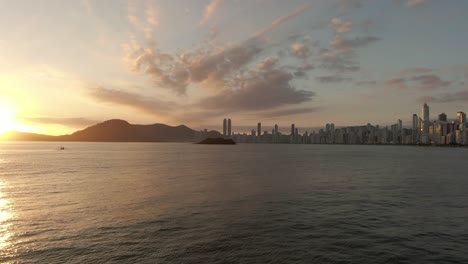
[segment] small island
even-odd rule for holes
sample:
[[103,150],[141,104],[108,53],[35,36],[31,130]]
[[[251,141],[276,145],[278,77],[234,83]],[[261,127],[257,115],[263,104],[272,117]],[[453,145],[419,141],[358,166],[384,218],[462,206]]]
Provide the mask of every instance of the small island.
[[222,145],[234,145],[237,143],[232,139],[225,139],[220,137],[218,138],[207,138],[198,143],[199,144],[205,144]]

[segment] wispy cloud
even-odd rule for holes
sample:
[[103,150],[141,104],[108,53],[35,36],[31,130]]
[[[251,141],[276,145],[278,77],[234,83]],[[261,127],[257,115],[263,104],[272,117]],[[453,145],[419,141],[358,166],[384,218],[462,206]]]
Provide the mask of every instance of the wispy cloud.
[[406,3],[407,6],[412,7],[413,7],[429,3],[431,1],[429,0],[407,0]]
[[419,84],[419,88],[426,90],[433,90],[439,88],[450,86],[452,82],[450,81],[446,81],[442,80],[439,76],[435,75],[421,75],[419,76],[415,76],[411,78],[411,80],[418,83]]
[[[129,43],[124,45],[124,49],[126,54],[125,59],[127,63],[134,72],[141,72],[150,77],[158,87],[168,88],[180,95],[185,94],[188,86],[193,83],[206,88],[217,90],[221,87],[231,89],[235,89],[237,84],[243,79],[242,74],[252,69],[253,64],[260,59],[262,54],[266,48],[266,44],[261,37],[278,26],[301,14],[310,8],[308,4],[296,10],[292,13],[275,20],[265,29],[254,36],[239,44],[234,44],[215,50],[210,47],[204,47],[194,50],[182,51],[178,54],[171,55],[160,50],[153,43],[150,45],[143,45],[132,39]],[[307,57],[309,53],[308,47],[302,44],[293,45],[294,55],[303,58]],[[252,75],[248,78],[254,78],[260,75]],[[269,65],[264,64],[265,67]]]
[[333,18],[332,20],[331,18],[330,25],[332,29],[333,29],[336,34],[342,34],[351,32],[353,28],[353,23],[349,21],[343,21],[342,19],[338,18]]
[[[433,90],[450,86],[452,83],[452,81],[446,81],[442,80],[439,76],[434,74],[428,75],[418,75],[406,78],[396,78],[385,81],[386,85],[393,88],[403,89],[407,89],[409,87],[414,87],[423,90]],[[426,70],[422,70],[419,72],[423,72]],[[418,70],[413,72],[418,72]]]
[[288,116],[300,114],[305,114],[314,113],[320,111],[320,107],[301,107],[297,108],[293,108],[281,109],[272,111],[268,111],[256,113],[260,116],[267,118],[275,118],[284,116]]
[[[153,35],[155,30],[159,27],[160,21],[158,11],[156,6],[152,2],[147,2],[147,6],[139,6],[137,1],[128,1],[128,13],[127,17],[128,21],[137,31],[144,32],[146,39],[151,40],[153,39]],[[140,15],[140,11],[144,11],[144,15]]]
[[255,37],[262,37],[276,28],[281,25],[298,16],[311,9],[313,7],[309,4],[299,8],[293,12],[285,16],[279,18],[273,21],[269,26],[255,34]]
[[407,89],[406,79],[402,78],[395,78],[393,79],[392,79],[385,81],[385,85],[391,88],[403,89]]
[[212,17],[216,14],[223,4],[224,0],[212,0],[205,8],[203,17],[199,24],[202,25],[206,24]]
[[61,125],[71,127],[82,127],[92,125],[97,123],[101,121],[85,118],[71,118],[49,117],[17,117],[20,121],[28,123],[44,124],[48,124]]
[[329,75],[327,76],[319,76],[315,78],[318,82],[325,83],[338,83],[347,81],[351,81],[352,79],[352,78],[339,75]]
[[430,102],[437,103],[461,102],[468,102],[468,90],[454,92],[450,93],[446,93],[436,96],[428,96],[420,98],[420,101]]
[[152,98],[133,93],[128,92],[120,90],[112,89],[101,87],[96,87],[89,90],[89,96],[97,101],[101,103],[106,103],[118,105],[125,106],[132,108],[140,112],[155,116],[160,116],[168,113],[172,111],[176,105],[174,102],[166,101],[160,99]]

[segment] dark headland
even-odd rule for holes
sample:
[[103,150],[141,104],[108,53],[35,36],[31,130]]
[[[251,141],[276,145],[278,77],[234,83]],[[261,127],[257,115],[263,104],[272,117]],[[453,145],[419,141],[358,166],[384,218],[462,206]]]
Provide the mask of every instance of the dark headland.
[[222,145],[234,145],[237,143],[232,139],[225,139],[221,137],[217,137],[219,138],[207,138],[198,143],[199,144],[205,144]]
[[203,132],[194,130],[184,125],[175,126],[171,126],[163,124],[139,125],[135,124],[131,124],[126,121],[117,119],[113,119],[89,127],[73,133],[69,135],[53,136],[29,133],[17,132],[12,132],[1,135],[0,140],[17,141],[65,141],[88,142],[197,142],[208,137],[213,138],[222,136],[218,131],[211,131]]

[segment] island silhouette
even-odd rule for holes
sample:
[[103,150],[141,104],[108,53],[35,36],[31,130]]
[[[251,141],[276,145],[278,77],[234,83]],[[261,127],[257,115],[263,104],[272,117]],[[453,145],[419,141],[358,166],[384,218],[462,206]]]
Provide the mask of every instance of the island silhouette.
[[54,136],[39,134],[14,131],[3,134],[0,139],[11,141],[65,141],[88,142],[198,142],[207,138],[218,138],[222,136],[218,131],[196,131],[184,125],[175,126],[171,126],[164,124],[153,124],[147,125],[131,124],[124,120],[116,119],[112,119],[86,128],[67,135]]

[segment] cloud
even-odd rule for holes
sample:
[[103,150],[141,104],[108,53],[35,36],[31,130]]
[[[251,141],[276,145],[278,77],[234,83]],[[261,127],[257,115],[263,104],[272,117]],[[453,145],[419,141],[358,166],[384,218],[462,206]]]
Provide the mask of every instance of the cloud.
[[337,36],[331,43],[331,45],[337,49],[344,51],[348,51],[355,48],[366,47],[371,44],[380,40],[380,38],[374,36],[358,37],[357,37],[353,39],[347,39],[340,36]]
[[410,68],[404,69],[401,71],[400,72],[401,75],[405,75],[420,74],[429,73],[434,71],[434,69],[422,67],[417,67],[413,68]]
[[255,34],[255,37],[262,37],[273,30],[277,27],[300,15],[307,11],[311,9],[311,5],[309,3],[308,5],[302,6],[292,13],[285,16],[279,18],[274,21],[266,28],[262,30]]
[[294,108],[282,109],[278,110],[261,112],[257,113],[260,116],[267,118],[274,118],[284,116],[296,115],[299,114],[312,113],[316,112],[320,110],[320,108],[316,107],[301,107],[299,108]]
[[342,34],[351,32],[353,28],[353,26],[352,22],[348,21],[343,21],[342,19],[338,18],[333,18],[332,20],[331,18],[330,25],[332,29],[333,29],[336,34]]
[[296,44],[291,45],[291,49],[294,56],[301,59],[304,59],[310,56],[310,52],[308,47],[306,45],[298,43],[294,43]]
[[[394,88],[405,89],[410,85],[414,86],[417,88],[424,90],[432,90],[449,86],[453,83],[450,81],[446,81],[442,80],[439,76],[433,74],[431,75],[421,75],[405,78],[396,78],[385,81],[386,85]],[[412,72],[422,71],[426,71],[426,69],[419,69],[414,70]]]
[[461,91],[450,93],[445,93],[438,96],[429,96],[420,98],[420,100],[424,101],[425,102],[442,103],[457,102],[468,102],[468,90],[463,90],[465,91]]
[[273,57],[269,57],[265,59],[258,64],[257,68],[262,71],[267,71],[271,70],[276,67],[276,66],[278,63],[278,58]]
[[321,76],[314,78],[318,81],[322,83],[337,83],[341,82],[350,81],[353,79],[351,78],[338,75],[330,75],[328,76]]
[[406,3],[407,6],[412,7],[413,7],[429,3],[430,0],[407,0]]
[[349,50],[348,51],[336,50],[322,49],[320,58],[322,67],[331,71],[338,72],[355,72],[360,70],[359,63],[355,59],[354,53]]
[[360,70],[360,65],[356,58],[355,50],[359,48],[364,48],[371,44],[380,40],[380,38],[373,36],[360,37],[352,38],[345,38],[339,35],[330,42],[330,48],[321,48],[320,53],[321,66],[331,71],[340,72],[355,72]]
[[83,127],[99,123],[99,121],[91,119],[83,118],[63,118],[43,117],[19,117],[17,118],[23,122],[28,122],[42,124],[54,124],[72,127]]
[[411,78],[411,81],[419,83],[419,87],[422,89],[429,90],[450,86],[452,82],[450,81],[443,81],[439,76],[435,75],[423,75],[419,76],[415,76]]
[[283,69],[273,69],[268,71],[263,71],[253,72],[239,80],[237,89],[224,89],[217,94],[203,99],[197,104],[202,108],[212,110],[223,109],[231,111],[238,111],[261,110],[284,106],[294,104],[298,104],[312,100],[315,95],[313,91],[299,90],[293,87],[290,82],[293,80],[294,76]]
[[125,106],[132,108],[138,111],[146,114],[159,116],[163,114],[169,113],[176,107],[176,103],[153,98],[145,97],[138,94],[128,92],[120,90],[104,88],[105,87],[97,87],[89,90],[89,96],[91,97],[99,102],[114,104]]
[[153,40],[153,34],[157,27],[159,27],[160,23],[158,12],[156,7],[152,3],[148,2],[146,7],[141,7],[139,8],[145,10],[144,14],[145,14],[143,19],[140,19],[138,12],[139,7],[137,6],[137,2],[129,1],[128,4],[128,13],[127,17],[128,21],[137,31],[144,32],[147,40]]
[[395,78],[393,79],[392,79],[385,81],[385,85],[386,85],[392,88],[404,89],[408,89],[407,88],[406,80],[402,78]]
[[222,0],[212,0],[205,8],[204,15],[202,19],[199,24],[202,25],[203,25],[206,23],[215,15],[222,5],[224,1]]
[[[162,52],[153,42],[144,46],[138,43],[135,37],[131,39],[130,43],[123,45],[124,50],[126,54],[125,61],[131,70],[138,73],[142,73],[151,78],[156,86],[170,89],[180,96],[186,94],[187,88],[190,84],[198,84],[202,87],[213,89],[227,88],[235,88],[237,76],[248,70],[266,48],[266,44],[262,39],[263,35],[289,20],[301,14],[309,8],[309,6],[304,6],[291,13],[272,22],[270,26],[260,32],[247,40],[239,44],[230,45],[226,47],[215,49],[209,46],[190,51],[185,51],[175,55]],[[297,46],[296,55],[303,57],[308,56],[308,48],[305,46]]]

